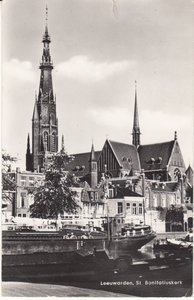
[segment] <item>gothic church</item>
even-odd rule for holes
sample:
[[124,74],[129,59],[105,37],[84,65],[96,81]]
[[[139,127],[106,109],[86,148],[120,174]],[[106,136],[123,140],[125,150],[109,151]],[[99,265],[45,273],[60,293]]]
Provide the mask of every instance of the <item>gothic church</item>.
[[[97,186],[102,176],[105,175],[110,178],[125,178],[137,175],[141,173],[143,168],[146,178],[151,180],[170,181],[176,180],[182,174],[186,171],[185,166],[177,138],[176,132],[173,140],[155,144],[141,145],[137,98],[137,89],[135,89],[135,96],[134,115],[132,135],[132,144],[124,143],[113,141],[107,139],[101,151],[94,151],[93,144],[90,152],[73,154],[74,158],[67,167],[68,171],[76,176],[81,181],[86,181],[93,188]],[[56,98],[53,91],[52,74],[53,64],[51,58],[49,45],[51,41],[46,23],[45,32],[43,38],[43,50],[42,59],[39,67],[41,71],[40,74],[40,82],[38,96],[36,94],[32,122],[32,153],[30,147],[30,139],[29,134],[27,141],[26,164],[26,170],[29,171],[43,172],[47,155],[58,151],[58,121],[56,113]]]

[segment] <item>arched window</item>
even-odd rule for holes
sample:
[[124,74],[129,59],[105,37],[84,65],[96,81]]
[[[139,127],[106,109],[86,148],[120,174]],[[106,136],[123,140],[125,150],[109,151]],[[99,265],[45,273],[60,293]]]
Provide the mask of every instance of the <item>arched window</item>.
[[48,133],[49,132],[45,131],[43,136],[44,146],[44,147],[46,151],[50,148],[47,146],[49,146],[48,142],[49,140]]
[[56,151],[56,134],[54,131],[51,136],[51,151],[54,152]]

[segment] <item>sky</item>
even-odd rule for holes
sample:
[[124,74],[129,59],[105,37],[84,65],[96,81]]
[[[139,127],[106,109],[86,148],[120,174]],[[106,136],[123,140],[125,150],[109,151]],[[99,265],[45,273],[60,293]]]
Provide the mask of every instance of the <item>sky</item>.
[[179,142],[186,166],[193,163],[193,36],[194,32],[193,19],[193,2],[189,0],[78,0],[7,0],[2,2],[2,59],[3,63],[2,116],[2,149],[18,158],[17,164],[25,170],[25,157],[28,132],[31,136],[32,116],[36,92],[39,87],[40,74],[39,65],[43,50],[42,38],[45,28],[46,4],[48,8],[48,28],[51,39],[50,49],[54,65],[53,76],[53,87],[56,94],[57,112],[59,127],[59,146],[61,146],[61,135],[64,134],[65,146],[69,154],[85,152],[89,152],[93,139],[95,150],[101,150],[106,139],[132,144],[132,133],[135,86],[137,80],[137,95],[141,136],[141,144],[148,144],[169,141],[174,139],[174,131],[177,131]]

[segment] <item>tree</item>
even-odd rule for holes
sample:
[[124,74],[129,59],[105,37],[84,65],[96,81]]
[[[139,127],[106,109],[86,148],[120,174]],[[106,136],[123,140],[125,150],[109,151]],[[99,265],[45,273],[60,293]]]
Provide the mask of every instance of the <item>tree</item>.
[[10,202],[12,202],[13,197],[13,193],[17,192],[16,191],[16,186],[15,177],[14,175],[10,173],[11,169],[11,164],[17,161],[17,159],[9,154],[7,153],[3,150],[2,153],[2,196],[3,200],[7,200]]
[[74,186],[78,186],[77,182],[74,177],[65,171],[65,167],[72,158],[65,153],[61,152],[60,153],[54,154],[47,158],[47,168],[45,171],[45,179],[42,185],[38,187],[33,191],[34,197],[34,203],[30,207],[31,217],[44,218],[52,218],[57,220],[59,215],[61,215],[65,212],[72,213],[76,213],[79,206],[76,202],[75,198],[77,193],[71,189]]

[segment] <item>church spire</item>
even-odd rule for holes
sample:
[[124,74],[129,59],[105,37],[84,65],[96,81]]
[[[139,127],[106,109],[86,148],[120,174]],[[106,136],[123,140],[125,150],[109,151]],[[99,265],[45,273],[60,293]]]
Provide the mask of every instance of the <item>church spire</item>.
[[97,185],[98,179],[97,162],[96,157],[95,159],[95,154],[93,142],[92,141],[92,145],[90,155],[89,163],[90,177],[90,184],[91,188],[95,188]]
[[27,143],[27,153],[30,153],[30,139],[29,134],[28,132]]
[[53,65],[50,53],[50,44],[51,40],[50,36],[48,32],[48,23],[47,25],[48,17],[48,9],[46,6],[46,18],[45,33],[44,33],[42,41],[43,45],[43,50],[42,59],[39,67],[41,71],[40,82],[39,91],[38,102],[42,101],[47,102],[54,101],[53,91],[52,78],[52,74],[51,74],[53,67]]
[[140,136],[141,132],[140,134],[139,119],[137,103],[137,89],[136,80],[135,82],[135,96],[134,113],[133,125],[132,138],[132,144],[136,146],[137,148],[140,144]]
[[93,141],[92,144],[90,155],[90,161],[89,159],[90,162],[95,161],[95,155]]
[[32,156],[30,150],[30,137],[28,132],[27,143],[26,158],[26,170],[28,171],[32,171]]

